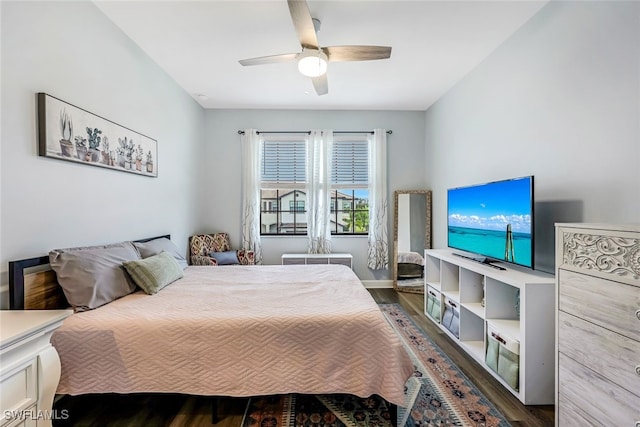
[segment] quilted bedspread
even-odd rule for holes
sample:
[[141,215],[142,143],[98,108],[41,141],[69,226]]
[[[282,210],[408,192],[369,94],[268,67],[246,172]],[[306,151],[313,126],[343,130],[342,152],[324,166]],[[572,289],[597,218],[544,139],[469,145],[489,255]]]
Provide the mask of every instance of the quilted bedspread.
[[54,334],[51,341],[60,355],[62,370],[57,394],[164,392],[237,397],[286,393],[349,393],[364,397],[375,394],[404,407],[404,384],[413,371],[413,366],[401,343],[368,292],[350,268],[339,265],[187,267],[184,277],[151,296],[139,291],[91,311],[73,314]]

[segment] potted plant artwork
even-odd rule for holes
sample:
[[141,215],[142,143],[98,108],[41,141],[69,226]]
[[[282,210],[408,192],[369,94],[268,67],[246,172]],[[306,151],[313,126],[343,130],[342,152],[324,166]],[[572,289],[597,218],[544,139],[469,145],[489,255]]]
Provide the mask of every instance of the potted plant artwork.
[[157,177],[157,167],[158,141],[154,139],[50,95],[40,92],[37,96],[37,154],[42,157],[79,163],[84,165],[110,169],[121,172],[127,172],[148,177]]
[[72,157],[73,153],[73,143],[70,141],[73,136],[73,126],[71,116],[63,109],[60,113],[60,129],[62,137],[60,141],[61,155],[64,157]]
[[78,159],[82,161],[88,161],[90,160],[90,156],[87,149],[87,139],[80,136],[76,136],[75,139],[76,151]]
[[89,145],[88,152],[90,156],[90,161],[95,162],[100,162],[100,152],[99,147],[101,142],[101,138],[99,135],[103,132],[96,128],[92,129],[88,126],[86,129],[88,136],[88,141]]
[[102,157],[102,163],[106,165],[110,165],[109,140],[108,142],[108,136],[104,136],[103,138],[101,155]]
[[141,146],[142,145],[138,144],[136,152],[136,158],[135,167],[137,171],[142,171],[142,160],[144,155],[144,151]]
[[153,173],[153,158],[151,150],[149,150],[146,156],[146,171],[149,173]]
[[127,139],[125,136],[125,164],[125,169],[129,170],[133,170],[134,168],[134,162],[133,157],[135,150],[135,146],[132,140],[129,140],[127,143]]
[[125,137],[124,139],[118,138],[119,145],[120,146],[116,148],[117,156],[117,166],[124,168],[125,166],[125,157],[127,142],[127,138]]

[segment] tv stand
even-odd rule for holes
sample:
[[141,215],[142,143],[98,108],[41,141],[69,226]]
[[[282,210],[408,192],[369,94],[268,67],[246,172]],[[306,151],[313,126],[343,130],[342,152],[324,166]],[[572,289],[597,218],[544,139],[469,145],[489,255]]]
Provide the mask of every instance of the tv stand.
[[[493,265],[470,260],[448,249],[425,250],[425,315],[464,352],[476,361],[524,405],[546,405],[554,403],[555,355],[555,280],[553,275],[531,270],[527,271],[516,268],[497,270]],[[504,364],[503,349],[516,354],[517,365]],[[458,328],[451,328],[451,317],[444,317],[445,308],[459,317]],[[489,347],[494,349],[497,340],[500,354],[498,362],[493,358],[486,358]],[[513,354],[509,360],[513,361]]]
[[452,252],[453,255],[474,261],[502,271],[506,270],[507,269],[501,266],[492,264],[493,261],[486,257],[475,257],[462,254],[454,252]]

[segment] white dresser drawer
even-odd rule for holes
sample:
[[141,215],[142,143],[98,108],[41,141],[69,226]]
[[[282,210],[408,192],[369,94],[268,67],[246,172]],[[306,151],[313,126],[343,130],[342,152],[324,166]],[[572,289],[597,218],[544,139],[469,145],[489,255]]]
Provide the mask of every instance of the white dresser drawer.
[[596,372],[611,381],[630,391],[640,397],[640,374],[635,371],[640,368],[640,342],[628,338],[561,311],[558,318],[558,339],[559,351]]
[[0,408],[4,411],[0,415],[0,420],[3,425],[8,421],[6,411],[18,411],[23,410],[33,405],[37,402],[37,359],[32,359],[29,363],[15,370],[13,370],[2,377],[0,385],[1,390],[0,397]]
[[595,425],[594,418],[589,415],[582,407],[567,399],[565,395],[559,395],[558,402],[559,408],[556,409],[559,422],[555,425],[559,427],[586,427]]
[[596,277],[561,269],[558,272],[559,294],[559,309],[563,311],[584,319],[640,342],[640,298],[640,288]]
[[636,427],[636,422],[640,421],[640,397],[634,395],[598,374],[560,353],[559,358],[559,399],[558,418],[560,426],[597,426]]

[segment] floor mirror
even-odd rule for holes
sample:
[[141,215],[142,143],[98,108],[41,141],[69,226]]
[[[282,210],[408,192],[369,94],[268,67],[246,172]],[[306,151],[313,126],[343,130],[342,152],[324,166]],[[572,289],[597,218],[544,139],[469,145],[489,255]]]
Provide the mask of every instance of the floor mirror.
[[432,194],[430,190],[396,190],[394,194],[394,220],[393,271],[393,286],[396,291],[419,293],[424,293],[424,250],[431,248],[432,241],[431,236]]

